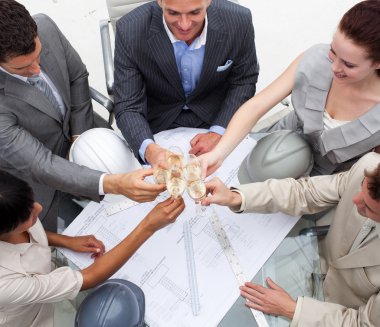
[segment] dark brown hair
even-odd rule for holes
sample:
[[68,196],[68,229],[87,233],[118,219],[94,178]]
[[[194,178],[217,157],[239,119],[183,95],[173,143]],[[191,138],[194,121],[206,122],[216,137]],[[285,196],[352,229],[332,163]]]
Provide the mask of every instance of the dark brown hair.
[[380,198],[380,162],[377,167],[373,170],[371,171],[367,170],[366,169],[364,174],[367,178],[367,182],[369,194],[373,200],[379,200]]
[[[362,47],[366,50],[369,59],[376,63],[380,63],[380,0],[366,0],[357,4],[344,14],[339,24],[339,30],[348,38],[358,45]],[[378,68],[377,73],[380,78],[380,71]]]
[[4,171],[0,170],[0,235],[12,231],[19,225],[27,221],[29,218],[33,208],[34,202],[34,195],[32,190],[28,183]]
[[0,0],[0,62],[5,62],[11,58],[17,56],[31,54],[35,49],[35,39],[37,36],[37,25],[29,13],[23,5],[13,0]]

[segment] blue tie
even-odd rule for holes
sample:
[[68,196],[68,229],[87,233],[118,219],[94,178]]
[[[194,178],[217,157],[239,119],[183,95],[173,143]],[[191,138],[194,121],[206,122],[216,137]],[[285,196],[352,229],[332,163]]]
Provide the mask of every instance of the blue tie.
[[46,81],[38,76],[33,76],[35,77],[30,77],[27,79],[29,84],[36,87],[39,90],[46,96],[49,101],[53,106],[57,112],[61,120],[63,119],[63,116],[61,111],[59,107],[59,103],[55,97],[51,88]]

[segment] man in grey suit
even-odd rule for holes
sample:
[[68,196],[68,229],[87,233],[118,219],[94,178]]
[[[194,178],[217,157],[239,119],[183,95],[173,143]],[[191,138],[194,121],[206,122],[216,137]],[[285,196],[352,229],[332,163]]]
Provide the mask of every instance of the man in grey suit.
[[[38,15],[32,18],[24,6],[12,0],[1,0],[0,6],[0,168],[5,170],[29,182],[35,193],[36,200],[45,207],[40,217],[46,229],[56,230],[59,195],[58,190],[89,198],[98,202],[105,193],[120,193],[139,201],[149,201],[155,198],[157,194],[163,190],[162,186],[148,184],[143,182],[144,177],[152,172],[137,171],[133,173],[121,175],[110,175],[71,163],[65,159],[74,138],[94,126],[93,113],[88,84],[88,73],[79,56],[52,20],[44,15]],[[39,86],[34,86],[36,80]]]
[[154,143],[153,133],[182,126],[186,127],[209,128],[208,133],[196,135],[192,141],[190,153],[198,155],[210,151],[220,139],[230,119],[239,106],[255,93],[259,67],[257,62],[251,13],[248,9],[226,0],[158,0],[143,5],[121,18],[117,23],[115,47],[115,113],[118,126],[134,152],[136,157],[151,164],[158,161],[166,151]]
[[296,179],[289,178],[281,180],[270,179],[264,182],[241,185],[236,189],[228,190],[220,180],[214,179],[206,184],[211,195],[201,203],[205,205],[212,203],[230,206],[230,209],[236,212],[256,212],[267,213],[282,212],[292,215],[301,215],[319,212],[336,207],[328,234],[320,244],[321,270],[326,276],[323,285],[325,302],[306,297],[299,296],[297,300],[292,299],[288,293],[268,277],[266,280],[268,288],[248,282],[241,288],[241,295],[250,301],[245,305],[269,314],[285,316],[292,320],[291,327],[334,326],[352,327],[357,326],[379,326],[380,318],[380,155],[373,152],[364,156],[348,171],[339,174]]

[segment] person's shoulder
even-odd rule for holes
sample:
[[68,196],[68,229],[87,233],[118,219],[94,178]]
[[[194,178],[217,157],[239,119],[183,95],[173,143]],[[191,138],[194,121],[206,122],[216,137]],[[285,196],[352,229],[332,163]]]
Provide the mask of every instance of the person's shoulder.
[[34,19],[37,25],[37,29],[38,35],[42,41],[45,39],[50,39],[48,40],[54,39],[56,34],[60,33],[59,29],[57,25],[53,20],[52,18],[45,14],[39,13],[40,14],[33,15],[33,19]]
[[213,0],[208,10],[213,11],[223,19],[233,20],[238,22],[243,20],[244,22],[249,21],[251,24],[252,20],[251,11],[247,8],[236,3],[232,1],[226,0]]
[[331,72],[330,67],[331,63],[328,57],[328,54],[330,47],[328,44],[318,44],[311,47],[305,51],[299,63],[297,71],[300,74],[304,75],[309,76],[309,75],[318,80],[326,81],[330,78]]
[[355,165],[354,164],[353,169],[356,169],[360,171],[364,171],[364,169],[371,170],[377,167],[377,166],[380,162],[380,154],[379,154],[375,152],[369,152],[359,159]]
[[152,1],[137,7],[120,18],[116,23],[116,29],[130,27],[128,28],[139,27],[147,27],[152,18],[152,16],[160,11],[160,7],[158,5],[156,1]]
[[36,23],[38,28],[38,30],[39,32],[41,28],[51,28],[53,25],[55,29],[57,25],[56,24],[48,15],[41,13],[37,14],[32,16]]
[[253,28],[253,24],[252,17],[251,13],[249,9],[235,3],[231,1],[225,0],[213,0],[207,11],[207,15],[210,29],[213,29],[229,35],[233,41],[235,45],[238,39],[243,39],[241,36],[246,34],[249,30],[250,33]]
[[328,54],[330,47],[330,45],[326,44],[317,44],[312,46],[304,52],[307,54],[317,56],[325,56]]
[[241,5],[233,1],[227,0],[213,0],[211,3],[210,8],[214,8],[220,11],[220,12],[224,12],[230,14],[232,13],[235,14],[250,15],[250,11],[248,8]]

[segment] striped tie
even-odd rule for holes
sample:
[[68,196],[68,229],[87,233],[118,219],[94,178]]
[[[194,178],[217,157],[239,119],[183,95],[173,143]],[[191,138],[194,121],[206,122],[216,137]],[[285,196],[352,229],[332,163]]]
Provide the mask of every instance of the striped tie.
[[63,116],[61,111],[59,107],[59,103],[55,97],[51,88],[46,81],[38,76],[33,76],[35,77],[30,77],[27,79],[29,84],[36,87],[39,90],[46,96],[49,101],[53,106],[58,113],[59,116],[62,121],[63,117]]

